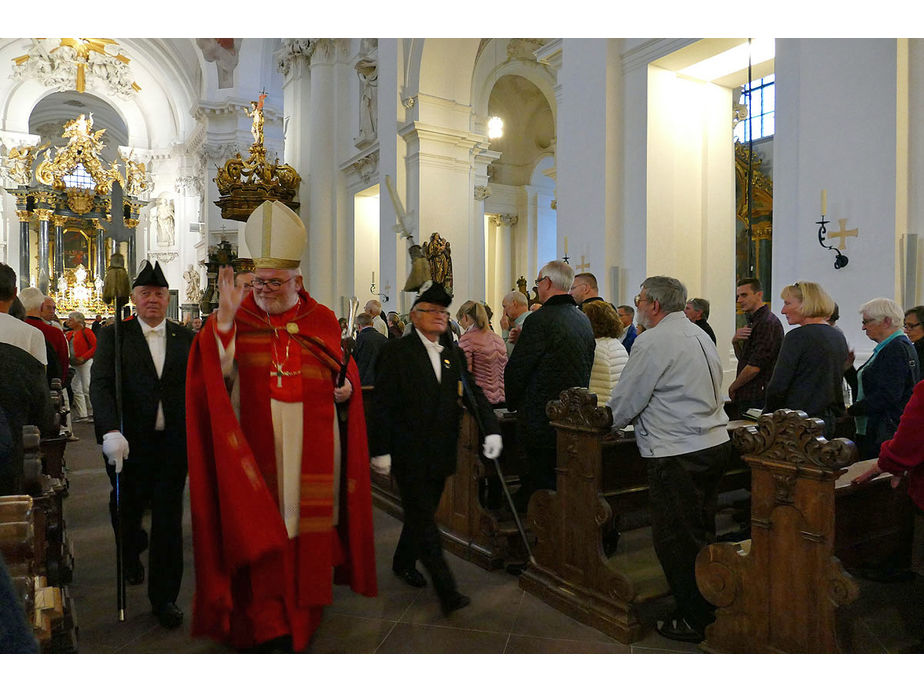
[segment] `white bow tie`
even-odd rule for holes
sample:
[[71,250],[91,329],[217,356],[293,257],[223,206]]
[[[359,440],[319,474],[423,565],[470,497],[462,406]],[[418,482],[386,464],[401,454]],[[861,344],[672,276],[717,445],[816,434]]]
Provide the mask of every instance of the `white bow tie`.
[[147,332],[147,336],[154,336],[152,335],[165,336],[165,329],[163,325],[152,329]]
[[432,342],[428,340],[426,344],[427,348],[434,351],[438,354],[442,352],[445,347],[437,342]]

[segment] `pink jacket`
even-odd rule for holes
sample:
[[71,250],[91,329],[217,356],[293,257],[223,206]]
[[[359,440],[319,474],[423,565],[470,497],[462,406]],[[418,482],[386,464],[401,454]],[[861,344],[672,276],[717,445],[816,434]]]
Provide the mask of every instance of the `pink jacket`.
[[465,332],[459,339],[459,345],[466,354],[468,368],[472,373],[476,382],[482,389],[486,398],[492,405],[505,401],[504,384],[504,370],[508,359],[505,345],[501,337],[489,329],[483,331],[473,328]]

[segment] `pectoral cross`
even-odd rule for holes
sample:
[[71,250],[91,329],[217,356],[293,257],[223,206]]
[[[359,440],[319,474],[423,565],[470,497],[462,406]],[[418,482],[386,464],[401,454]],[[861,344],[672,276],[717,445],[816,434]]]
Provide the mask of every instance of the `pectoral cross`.
[[280,388],[282,387],[282,376],[293,376],[299,374],[296,372],[289,372],[282,370],[282,364],[273,364],[275,369],[269,372],[270,377],[275,376],[277,380],[277,387]]
[[577,265],[576,268],[579,272],[583,272],[589,269],[590,265],[590,262],[585,262],[585,258],[582,253],[581,260],[581,264]]
[[846,249],[846,236],[858,237],[858,229],[856,228],[848,230],[846,227],[847,218],[838,219],[840,230],[836,232],[829,232],[826,236],[830,239],[839,238],[840,242],[837,249],[841,250]]

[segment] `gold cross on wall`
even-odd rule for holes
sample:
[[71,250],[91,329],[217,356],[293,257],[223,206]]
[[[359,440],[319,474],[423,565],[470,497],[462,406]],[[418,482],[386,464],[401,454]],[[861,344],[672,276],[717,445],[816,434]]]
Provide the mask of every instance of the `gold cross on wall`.
[[585,262],[585,258],[582,253],[581,260],[581,264],[577,265],[576,264],[576,268],[579,272],[583,272],[588,270],[590,266],[590,262]]
[[848,230],[846,228],[847,218],[838,219],[840,230],[836,232],[828,232],[827,237],[831,239],[839,238],[840,242],[838,248],[840,250],[846,250],[846,236],[858,237],[858,229],[856,228]]

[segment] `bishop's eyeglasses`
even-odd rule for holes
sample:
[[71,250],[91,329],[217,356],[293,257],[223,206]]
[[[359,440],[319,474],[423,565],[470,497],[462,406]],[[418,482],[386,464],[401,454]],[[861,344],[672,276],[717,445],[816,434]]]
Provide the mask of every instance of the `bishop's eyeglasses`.
[[293,276],[286,280],[272,279],[264,280],[256,277],[252,279],[251,284],[253,288],[258,289],[265,286],[272,290],[277,290],[284,284],[296,278]]

